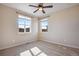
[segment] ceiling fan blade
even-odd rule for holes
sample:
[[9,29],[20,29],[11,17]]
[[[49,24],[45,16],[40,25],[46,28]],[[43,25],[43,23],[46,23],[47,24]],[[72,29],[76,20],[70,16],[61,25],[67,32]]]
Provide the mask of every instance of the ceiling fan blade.
[[37,12],[39,9],[38,9],[33,12],[33,13]]
[[29,5],[31,7],[37,7],[39,6]]
[[43,10],[42,11],[45,15],[45,11]]
[[52,8],[53,6],[54,5],[51,5],[47,6],[43,6],[43,8]]

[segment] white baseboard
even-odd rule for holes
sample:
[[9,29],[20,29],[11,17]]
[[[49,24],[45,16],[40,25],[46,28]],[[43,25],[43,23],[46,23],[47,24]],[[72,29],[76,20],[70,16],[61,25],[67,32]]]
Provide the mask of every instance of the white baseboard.
[[79,49],[79,46],[72,45],[68,45],[56,42],[54,42],[46,40],[41,40],[44,41],[51,43],[57,44],[69,47],[74,48],[75,48]]
[[1,50],[13,47],[17,46],[28,43],[35,41],[37,40],[32,40],[27,42],[25,41],[16,43],[9,45],[5,45],[7,46],[0,47],[0,51]]

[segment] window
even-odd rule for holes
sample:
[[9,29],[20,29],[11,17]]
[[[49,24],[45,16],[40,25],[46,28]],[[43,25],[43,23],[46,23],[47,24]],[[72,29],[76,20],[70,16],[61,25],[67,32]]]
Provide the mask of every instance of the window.
[[48,20],[46,19],[44,19],[40,21],[41,23],[41,28],[42,32],[47,32],[48,30]]
[[25,17],[27,16],[18,15],[18,26],[19,32],[30,32],[31,31],[30,27],[31,29],[31,18]]

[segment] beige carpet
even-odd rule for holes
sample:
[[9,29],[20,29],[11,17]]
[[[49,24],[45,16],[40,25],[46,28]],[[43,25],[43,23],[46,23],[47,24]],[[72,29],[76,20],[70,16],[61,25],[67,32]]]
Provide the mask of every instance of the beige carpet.
[[48,43],[49,42],[39,41],[34,41],[36,42],[32,42],[28,44],[25,44],[18,46],[6,49],[0,51],[0,56],[78,56],[79,54],[79,49],[71,48],[60,45]]

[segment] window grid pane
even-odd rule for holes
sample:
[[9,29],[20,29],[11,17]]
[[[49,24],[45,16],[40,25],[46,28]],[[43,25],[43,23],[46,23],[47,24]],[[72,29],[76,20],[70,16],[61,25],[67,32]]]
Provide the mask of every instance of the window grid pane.
[[24,25],[23,24],[19,24],[18,27],[20,28],[24,28]]

